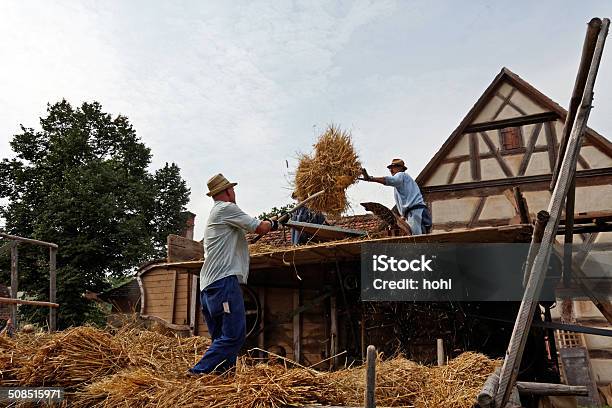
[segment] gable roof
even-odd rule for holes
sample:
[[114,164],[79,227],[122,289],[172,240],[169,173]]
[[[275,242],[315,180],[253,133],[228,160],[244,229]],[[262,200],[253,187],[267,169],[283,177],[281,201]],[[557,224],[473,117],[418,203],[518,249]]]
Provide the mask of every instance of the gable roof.
[[[564,122],[568,112],[562,107],[519,76],[504,66],[500,72],[493,80],[460,123],[458,127],[454,130],[438,151],[423,169],[417,177],[416,182],[422,187],[437,167],[439,163],[452,148],[460,136],[464,133],[464,129],[471,124],[485,106],[494,96],[500,86],[504,83],[510,84],[529,97],[535,102],[545,109],[557,113],[561,120]],[[587,127],[586,132],[586,136],[592,144],[612,156],[612,143],[604,137],[592,129]]]

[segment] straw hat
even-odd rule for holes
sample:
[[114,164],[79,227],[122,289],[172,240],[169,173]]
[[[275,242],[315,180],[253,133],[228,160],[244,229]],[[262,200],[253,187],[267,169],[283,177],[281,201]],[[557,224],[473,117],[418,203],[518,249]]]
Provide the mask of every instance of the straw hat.
[[237,183],[231,183],[220,173],[209,179],[207,183],[208,191],[207,195],[212,197],[220,193],[229,188],[233,187],[237,185]]
[[390,168],[394,166],[397,166],[402,168],[402,171],[404,171],[408,168],[405,165],[403,160],[397,158],[392,160],[391,164],[388,165],[387,168]]

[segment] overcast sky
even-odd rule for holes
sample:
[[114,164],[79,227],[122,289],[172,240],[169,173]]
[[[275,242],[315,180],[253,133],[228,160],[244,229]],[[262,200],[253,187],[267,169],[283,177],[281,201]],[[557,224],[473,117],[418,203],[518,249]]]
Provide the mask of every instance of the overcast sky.
[[[611,17],[611,1],[523,1],[501,2],[475,1],[272,1],[264,2],[148,1],[0,1],[0,157],[12,157],[8,141],[19,129],[19,124],[39,128],[38,118],[44,114],[47,105],[65,98],[74,105],[97,99],[110,114],[125,114],[153,155],[152,170],[170,161],[178,164],[192,192],[189,207],[196,215],[196,237],[200,239],[212,200],[205,196],[207,178],[220,171],[237,183],[237,204],[253,215],[290,202],[289,173],[296,167],[296,153],[309,151],[316,135],[331,121],[351,131],[363,163],[373,175],[386,174],[385,166],[393,157],[402,157],[415,178],[502,67],[506,66],[566,108],[572,89],[587,23],[593,17]],[[612,43],[609,39],[596,85],[595,104],[589,125],[610,138],[612,134]],[[392,191],[384,186],[361,183],[349,189],[354,213],[362,213],[359,201],[378,201],[392,206]]]

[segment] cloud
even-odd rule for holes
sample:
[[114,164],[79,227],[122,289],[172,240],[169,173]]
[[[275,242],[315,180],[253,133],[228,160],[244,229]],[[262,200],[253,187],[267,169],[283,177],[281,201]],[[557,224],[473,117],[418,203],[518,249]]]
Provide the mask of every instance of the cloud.
[[[35,127],[47,104],[65,97],[75,104],[88,100],[100,100],[107,112],[126,114],[145,143],[153,149],[153,168],[176,161],[192,190],[190,210],[198,214],[195,236],[200,236],[212,201],[204,195],[206,178],[219,171],[239,182],[238,203],[253,215],[290,201],[289,171],[296,165],[296,152],[310,150],[316,132],[333,122],[351,130],[364,163],[376,174],[386,171],[384,164],[395,156],[403,157],[415,177],[504,64],[562,103],[571,90],[587,15],[596,11],[576,7],[575,13],[538,6],[525,11],[526,4],[509,8],[478,2],[463,4],[446,1],[432,3],[384,1],[259,1],[251,2],[73,1],[41,2],[0,1],[3,73],[0,77],[0,130],[0,155],[9,156],[8,140],[21,123]],[[358,202],[376,199],[391,206],[393,194],[383,186],[361,183],[349,191],[356,212],[361,212]],[[612,95],[609,76],[603,68],[598,79],[598,104],[605,107]],[[593,112],[593,120],[604,134],[612,125],[602,110]],[[542,18],[558,20],[556,27],[534,24]],[[513,23],[500,30],[498,21],[505,19]],[[542,47],[554,35],[560,39]]]

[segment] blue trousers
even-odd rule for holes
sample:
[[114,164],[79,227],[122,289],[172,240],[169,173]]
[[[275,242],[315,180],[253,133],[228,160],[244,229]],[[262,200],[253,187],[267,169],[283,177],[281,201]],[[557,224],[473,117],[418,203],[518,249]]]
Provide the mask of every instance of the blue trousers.
[[213,373],[223,373],[233,368],[236,364],[237,355],[245,340],[246,330],[246,320],[245,311],[241,288],[236,276],[232,275],[214,282],[199,292],[203,315],[207,325],[209,333],[212,339],[212,343],[198,363],[188,371],[196,374]]

